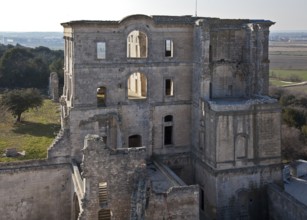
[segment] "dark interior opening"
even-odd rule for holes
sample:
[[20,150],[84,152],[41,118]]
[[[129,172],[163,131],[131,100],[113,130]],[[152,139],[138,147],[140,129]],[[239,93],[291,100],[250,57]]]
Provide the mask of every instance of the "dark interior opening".
[[167,145],[171,145],[172,143],[172,133],[173,127],[171,126],[165,126],[164,129],[164,144]]
[[129,137],[129,148],[136,147],[141,147],[142,145],[142,139],[140,135],[133,135]]

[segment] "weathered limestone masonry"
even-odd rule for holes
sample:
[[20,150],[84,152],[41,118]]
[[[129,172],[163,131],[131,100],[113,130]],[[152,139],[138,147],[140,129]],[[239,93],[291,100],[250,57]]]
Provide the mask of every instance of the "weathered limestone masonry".
[[66,162],[47,160],[49,161],[30,161],[18,163],[2,163],[0,169],[0,181],[1,185],[0,196],[0,207],[1,219],[14,220],[43,220],[53,220],[57,219],[62,220],[66,220],[71,219],[72,190],[71,169],[70,163]]
[[[83,150],[84,157],[81,165],[82,169],[82,175],[85,186],[85,195],[82,201],[82,208],[84,211],[80,213],[79,220],[100,219],[100,213],[109,212],[113,220],[127,219],[130,215],[132,193],[137,190],[139,181],[144,180],[146,173],[146,163],[145,159],[146,155],[146,148],[136,148],[112,150],[107,148],[101,137],[94,135],[91,136],[87,135],[85,141],[85,145]],[[106,188],[105,194],[102,195],[102,186],[103,184]],[[139,207],[144,210],[146,207]]]
[[[280,109],[276,101],[268,97],[269,72],[268,45],[269,27],[274,23],[266,20],[234,20],[185,16],[157,16],[133,15],[118,21],[75,21],[63,23],[65,43],[65,78],[64,93],[62,97],[62,125],[69,133],[70,144],[69,155],[80,164],[82,159],[83,140],[87,134],[95,134],[102,137],[108,149],[117,150],[138,147],[146,147],[146,161],[157,160],[166,164],[188,184],[199,184],[199,219],[267,218],[266,184],[273,182],[281,183],[280,148]],[[115,216],[124,216],[124,210],[111,210]],[[138,210],[139,217],[144,214]],[[98,166],[96,175],[100,175]],[[147,207],[147,213],[153,208]],[[109,170],[105,177],[111,175]],[[62,156],[68,156],[63,151]]]
[[[64,89],[60,99],[61,109],[61,131],[48,150],[48,160],[0,165],[1,188],[0,193],[0,208],[1,218],[10,219],[111,220],[210,219],[266,219],[277,214],[268,212],[267,185],[271,183],[281,184],[280,135],[280,108],[277,101],[268,97],[269,73],[268,44],[269,28],[273,21],[242,19],[238,20],[185,16],[159,16],[131,15],[120,21],[74,21],[63,23],[65,44]],[[270,196],[278,198],[278,193]]]
[[280,148],[280,108],[275,100],[268,97],[268,70],[269,66],[268,53],[268,42],[269,26],[274,23],[267,21],[223,20],[216,20],[209,22],[203,20],[198,22],[195,32],[196,46],[194,51],[195,65],[193,82],[192,139],[192,154],[195,162],[195,181],[201,186],[201,195],[204,199],[201,209],[201,218],[231,219],[240,218],[263,219],[268,217],[268,213],[265,192],[267,183],[272,182],[281,183]]

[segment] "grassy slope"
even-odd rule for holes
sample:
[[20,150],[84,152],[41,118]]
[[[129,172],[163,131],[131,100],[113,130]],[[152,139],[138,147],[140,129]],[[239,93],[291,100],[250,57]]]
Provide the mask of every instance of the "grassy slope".
[[285,70],[277,69],[273,69],[271,70],[270,71],[270,75],[272,75],[272,73],[278,77],[283,78],[287,78],[291,76],[292,75],[298,76],[300,78],[304,81],[307,81],[307,70]]
[[[22,114],[22,123],[15,123],[15,119],[8,113],[0,112],[0,162],[17,160],[40,159],[47,157],[47,149],[53,140],[60,128],[60,123],[59,104],[54,103],[50,100],[45,100],[44,104],[41,108],[37,109],[29,110],[31,111]],[[25,157],[11,158],[7,158],[2,156],[6,148],[16,148],[18,152],[25,151],[26,153]]]

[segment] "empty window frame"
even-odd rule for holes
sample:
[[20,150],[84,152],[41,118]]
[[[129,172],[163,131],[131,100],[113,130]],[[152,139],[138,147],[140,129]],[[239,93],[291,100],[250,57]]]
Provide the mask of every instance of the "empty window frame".
[[141,73],[137,72],[131,74],[128,79],[127,82],[127,87],[128,99],[145,99],[147,96],[147,79],[145,75]]
[[96,94],[97,100],[97,107],[105,107],[106,105],[106,87],[100,86],[102,87],[98,87],[97,90],[97,96]]
[[165,40],[165,57],[173,57],[173,41],[169,39]]
[[147,56],[147,49],[148,41],[147,36],[145,33],[138,30],[133,30],[135,31],[130,32],[127,38],[127,57],[130,58],[146,58]]
[[142,145],[142,137],[139,135],[131,135],[128,140],[129,148],[137,147],[141,147]]
[[106,43],[104,42],[97,42],[97,59],[105,59],[106,57]]
[[172,79],[165,79],[165,95],[168,96],[173,96],[173,83]]
[[98,216],[98,220],[111,220],[111,210],[109,209],[101,209],[100,211],[99,209]]
[[200,206],[200,208],[203,212],[205,209],[205,200],[204,191],[201,187],[200,189],[200,204],[199,202]]
[[164,145],[172,145],[173,143],[173,117],[172,115],[168,115],[164,117]]
[[99,185],[99,203],[102,204],[107,202],[107,182],[100,182]]

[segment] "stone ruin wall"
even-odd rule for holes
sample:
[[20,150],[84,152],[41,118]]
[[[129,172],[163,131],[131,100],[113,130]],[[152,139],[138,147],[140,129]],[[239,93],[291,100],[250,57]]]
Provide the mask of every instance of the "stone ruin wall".
[[206,219],[210,219],[214,218],[221,219],[234,219],[238,217],[249,216],[250,219],[263,219],[267,218],[269,212],[266,194],[268,184],[271,183],[281,184],[281,169],[280,165],[264,166],[236,169],[214,172],[211,168],[199,162],[195,164],[196,180],[198,183],[205,196],[203,209],[200,210],[201,216]]
[[68,220],[71,216],[72,192],[72,185],[70,163],[55,163],[51,161],[26,161],[28,162],[10,163],[2,163],[0,166],[0,180],[1,184],[0,193],[0,207],[1,219],[6,219],[11,220],[15,219],[22,220],[53,220],[57,219],[62,220]]
[[[83,206],[84,212],[80,214],[81,216],[80,220],[94,219],[98,219],[98,211],[102,209],[109,209],[112,213],[112,220],[119,220],[126,219],[129,215],[132,208],[131,203],[132,194],[138,189],[138,184],[139,180],[145,179],[146,173],[146,161],[145,163],[146,152],[145,148],[126,149],[111,151],[113,150],[108,149],[99,136],[95,135],[88,135],[85,141],[85,145],[83,150],[84,158],[81,165],[82,169],[82,176],[85,180],[86,186],[85,196]],[[107,202],[102,207],[99,203],[98,191],[100,182],[107,182]]]
[[148,205],[148,209],[146,209],[146,220],[169,219],[174,219],[193,220],[199,219],[199,190],[198,186],[181,186],[179,187],[173,187],[165,194],[156,194],[152,193]]

